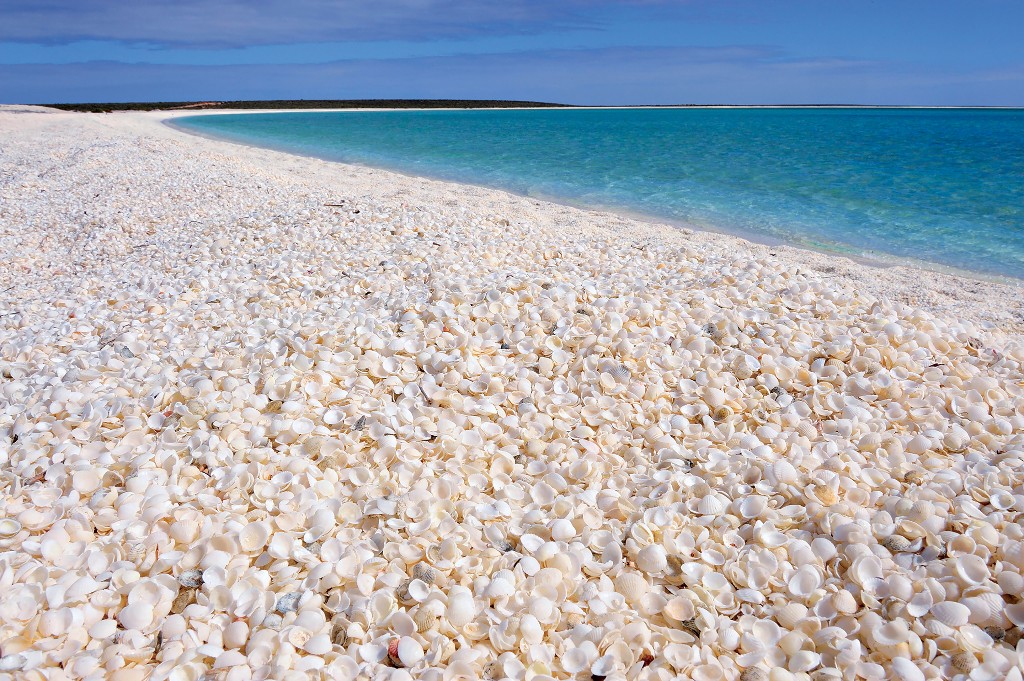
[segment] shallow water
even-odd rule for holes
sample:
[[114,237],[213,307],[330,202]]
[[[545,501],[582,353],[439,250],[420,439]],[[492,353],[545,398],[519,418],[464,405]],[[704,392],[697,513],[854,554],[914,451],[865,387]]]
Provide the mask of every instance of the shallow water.
[[563,200],[577,205],[634,212],[677,222],[845,253],[908,258],[984,273],[1024,278],[1024,110],[822,109],[583,109],[577,110],[331,112],[207,115],[177,119],[174,124],[202,133],[278,149]]

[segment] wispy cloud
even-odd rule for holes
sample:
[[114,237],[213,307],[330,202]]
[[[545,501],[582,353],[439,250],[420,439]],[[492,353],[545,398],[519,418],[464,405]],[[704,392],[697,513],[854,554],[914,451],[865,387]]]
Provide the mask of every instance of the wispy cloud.
[[1021,104],[1020,87],[1005,87],[991,92],[977,86],[978,80],[998,75],[1008,85],[1021,85],[1010,73],[960,73],[954,79],[933,71],[911,71],[886,63],[836,57],[827,59],[798,59],[772,46],[739,46],[671,48],[644,47],[538,51],[512,54],[468,55],[406,59],[350,60],[319,64],[190,66],[104,62],[64,65],[13,65],[0,70],[0,93],[18,93],[16,101],[123,101],[128,91],[132,100],[205,100],[290,98],[390,98],[397,97],[526,99],[581,104],[772,103],[983,104],[998,105]]
[[245,0],[131,0],[4,0],[0,25],[0,40],[55,44],[84,40],[101,40],[148,44],[157,47],[234,47],[250,45],[379,40],[423,40],[523,33],[573,28],[592,28],[600,24],[594,12],[602,8],[663,5],[669,0],[504,0],[500,2],[473,0]]

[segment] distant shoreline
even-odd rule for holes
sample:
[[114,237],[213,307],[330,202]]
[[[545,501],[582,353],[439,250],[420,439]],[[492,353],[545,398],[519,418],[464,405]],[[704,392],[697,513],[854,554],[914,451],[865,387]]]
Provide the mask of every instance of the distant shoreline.
[[907,109],[1019,110],[1024,106],[1011,106],[864,104],[650,104],[628,105],[583,105],[514,100],[446,100],[392,99],[364,100],[264,100],[172,102],[61,103],[37,105],[72,112],[104,113],[118,111],[180,111],[190,113],[213,111],[299,111],[360,110],[482,110],[513,109],[780,109]]

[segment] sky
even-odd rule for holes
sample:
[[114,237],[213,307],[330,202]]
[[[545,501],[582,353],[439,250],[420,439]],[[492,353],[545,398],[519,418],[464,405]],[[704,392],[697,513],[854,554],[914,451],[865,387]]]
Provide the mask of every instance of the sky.
[[597,105],[654,104],[863,104],[1024,106],[1024,0],[90,0],[0,0],[0,103],[402,98],[506,99]]

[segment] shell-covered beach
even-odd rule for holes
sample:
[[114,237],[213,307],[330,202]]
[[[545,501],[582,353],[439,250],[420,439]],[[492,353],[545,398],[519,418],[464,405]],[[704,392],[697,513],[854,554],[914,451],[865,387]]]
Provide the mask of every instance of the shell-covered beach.
[[6,107],[0,113],[0,679],[396,679],[654,679],[739,680],[924,679],[1021,680],[1024,668],[1024,310],[1020,287],[901,267],[877,268],[833,256],[671,228],[506,194],[202,139],[166,127],[158,114],[63,114]]

